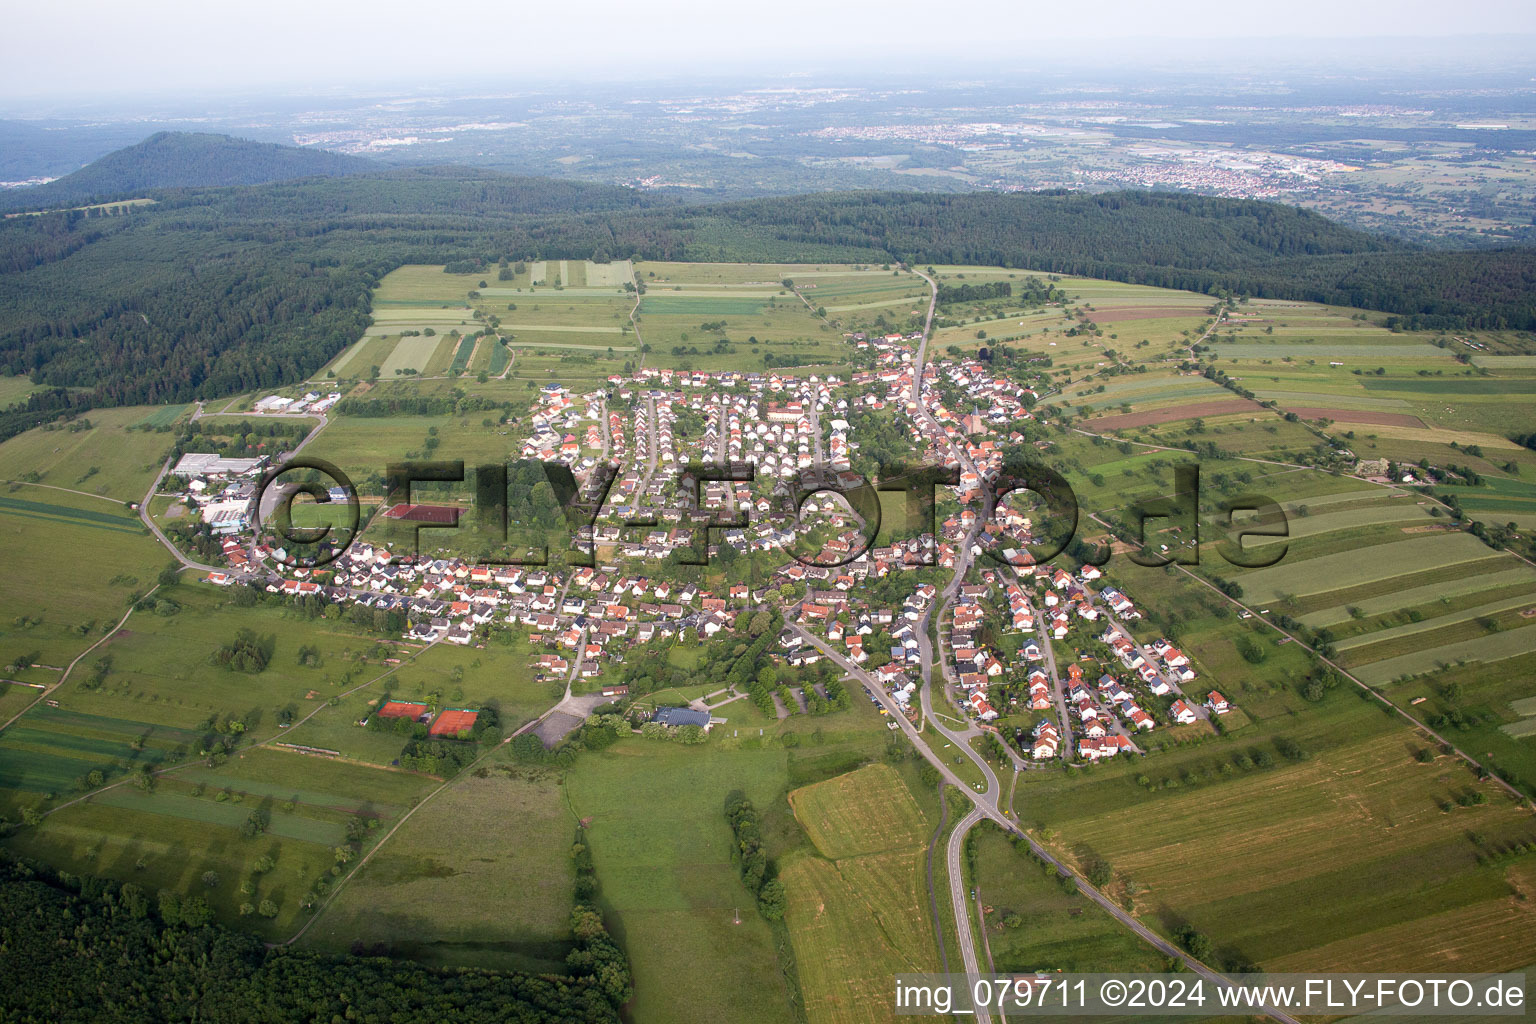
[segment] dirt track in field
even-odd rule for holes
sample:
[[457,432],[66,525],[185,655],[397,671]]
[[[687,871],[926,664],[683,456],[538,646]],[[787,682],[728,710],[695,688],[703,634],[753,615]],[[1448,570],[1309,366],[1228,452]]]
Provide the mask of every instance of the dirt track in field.
[[1358,423],[1424,428],[1426,424],[1418,417],[1411,414],[1314,407],[1284,406],[1286,411],[1293,412],[1305,419],[1331,419],[1339,422]]
[[1098,430],[1113,430],[1154,425],[1199,417],[1228,415],[1240,413],[1266,411],[1257,403],[1246,399],[1237,398],[1180,405],[1143,412],[1107,416],[1084,421],[1083,429]]
[[1099,324],[1138,320],[1173,318],[1181,318],[1199,319],[1209,315],[1204,308],[1187,306],[1150,306],[1146,307],[1125,307],[1088,311],[1089,319]]

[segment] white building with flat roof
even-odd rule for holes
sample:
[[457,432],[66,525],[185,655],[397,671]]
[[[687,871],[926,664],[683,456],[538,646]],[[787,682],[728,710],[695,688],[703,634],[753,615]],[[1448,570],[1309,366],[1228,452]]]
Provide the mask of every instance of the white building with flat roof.
[[210,477],[243,476],[254,472],[266,462],[266,457],[248,458],[228,458],[215,453],[186,453],[180,459],[171,472],[175,475],[185,477]]
[[248,528],[249,522],[250,502],[246,500],[210,503],[202,508],[202,518],[215,536],[238,533]]

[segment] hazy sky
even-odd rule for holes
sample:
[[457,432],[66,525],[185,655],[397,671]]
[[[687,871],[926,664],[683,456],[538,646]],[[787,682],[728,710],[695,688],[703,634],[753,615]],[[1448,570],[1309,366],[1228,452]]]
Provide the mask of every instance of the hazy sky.
[[846,64],[923,70],[939,64],[984,75],[1041,59],[1076,59],[1080,68],[1129,49],[1154,61],[1180,51],[1158,40],[1273,39],[1277,36],[1345,39],[1372,36],[1420,36],[1422,46],[1455,34],[1536,34],[1536,1],[1517,0],[1286,0],[1252,3],[1215,0],[1090,0],[1084,4],[981,0],[956,4],[909,0],[771,0],[754,3],[671,0],[558,0],[548,3],[442,0],[265,0],[239,4],[181,0],[77,0],[63,4],[6,0],[0,49],[0,94],[6,98],[152,94],[169,90],[228,92],[279,86],[288,91],[386,83],[677,76],[690,72],[831,70]]

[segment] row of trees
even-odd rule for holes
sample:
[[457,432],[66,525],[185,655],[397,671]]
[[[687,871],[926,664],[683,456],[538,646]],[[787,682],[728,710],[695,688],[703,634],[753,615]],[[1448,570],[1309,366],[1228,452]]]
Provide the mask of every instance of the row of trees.
[[738,865],[743,883],[756,899],[759,911],[766,920],[775,921],[782,919],[786,908],[786,894],[784,884],[774,876],[772,865],[762,847],[761,820],[753,805],[740,792],[735,792],[727,799],[726,818],[734,836],[733,859]]

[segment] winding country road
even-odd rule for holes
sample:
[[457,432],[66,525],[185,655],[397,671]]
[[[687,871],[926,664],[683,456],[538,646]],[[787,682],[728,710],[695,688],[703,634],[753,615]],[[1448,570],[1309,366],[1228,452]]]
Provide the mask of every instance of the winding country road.
[[[972,811],[959,822],[951,834],[946,853],[959,945],[966,975],[973,979],[981,974],[972,930],[963,867],[964,840],[972,827],[988,819],[1010,833],[1023,838],[1033,852],[1063,875],[1072,878],[1080,891],[1135,934],[1169,958],[1183,963],[1192,971],[1225,988],[1233,983],[1224,975],[1192,957],[1143,924],[1070,869],[1024,832],[1013,819],[1011,808],[1000,804],[1000,785],[988,762],[969,746],[969,739],[982,733],[973,723],[962,731],[948,729],[932,711],[934,651],[929,627],[936,612],[941,622],[970,568],[974,543],[982,525],[980,518],[957,547],[954,573],[949,583],[928,607],[918,622],[921,681],[919,692],[925,728],[934,728],[977,765],[987,785],[982,793],[962,781],[918,735],[918,731],[895,706],[895,702],[870,675],[793,622],[793,628],[864,686],[890,713],[920,753],[974,804]],[[930,306],[914,361],[911,397],[915,419],[927,426],[935,443],[950,444],[922,398],[925,360],[937,304],[937,283],[929,276],[915,270],[930,286]],[[952,457],[968,472],[977,471],[966,453],[950,445]],[[1294,1018],[1271,1006],[1263,1010],[1284,1024],[1299,1024]],[[987,1007],[976,1006],[973,1020],[990,1024],[991,1016]],[[948,698],[948,662],[942,660],[940,677],[944,680]],[[1010,756],[1020,763],[1009,746]],[[1056,674],[1052,655],[1052,675]]]

